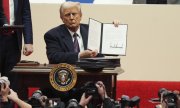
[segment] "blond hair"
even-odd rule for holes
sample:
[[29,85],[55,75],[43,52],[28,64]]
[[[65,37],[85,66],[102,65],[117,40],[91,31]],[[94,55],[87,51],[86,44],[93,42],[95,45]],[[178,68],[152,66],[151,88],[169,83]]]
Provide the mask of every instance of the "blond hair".
[[63,16],[63,12],[65,8],[66,9],[73,7],[77,7],[81,15],[81,9],[80,2],[76,2],[68,1],[63,3],[62,3],[59,10],[60,14],[60,16]]

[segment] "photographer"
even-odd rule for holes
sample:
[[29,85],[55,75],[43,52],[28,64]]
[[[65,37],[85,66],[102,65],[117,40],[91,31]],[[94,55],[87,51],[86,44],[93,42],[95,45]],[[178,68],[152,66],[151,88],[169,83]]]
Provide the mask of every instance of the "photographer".
[[158,93],[158,95],[160,99],[161,104],[157,105],[156,104],[156,108],[180,108],[180,94],[178,90],[171,91],[164,88],[161,88]]
[[17,93],[13,91],[13,90],[9,88],[10,83],[7,77],[0,77],[0,88],[1,86],[0,91],[0,98],[1,96],[0,101],[0,108],[13,108],[13,104],[12,102],[16,103],[20,108],[32,108],[32,106],[18,98],[18,97]]
[[[97,83],[95,84],[97,88],[97,91],[102,101],[102,103],[101,108],[115,108],[115,105],[114,104],[108,96],[106,92],[105,86],[102,81],[97,81],[99,82],[95,82]],[[84,108],[88,105],[91,100],[93,96],[91,95],[87,97],[86,96],[84,92],[79,103],[79,108]],[[90,108],[92,107],[87,107]]]

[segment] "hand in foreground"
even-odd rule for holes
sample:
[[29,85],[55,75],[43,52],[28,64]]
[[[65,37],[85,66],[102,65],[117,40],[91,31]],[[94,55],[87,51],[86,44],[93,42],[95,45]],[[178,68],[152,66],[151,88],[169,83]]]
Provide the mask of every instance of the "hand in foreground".
[[29,56],[33,51],[33,45],[31,44],[25,44],[23,49],[23,53],[25,56]]
[[10,94],[8,96],[9,99],[13,101],[15,101],[19,99],[17,93],[15,92],[11,89],[10,90]]
[[98,92],[102,99],[103,100],[106,98],[108,98],[106,91],[105,86],[102,81],[98,81],[96,84],[96,86],[98,90]]
[[10,94],[8,95],[8,99],[12,100],[14,102],[21,108],[31,108],[33,107],[29,104],[25,102],[20,99],[19,98],[16,92],[14,92],[11,88],[10,90]]
[[45,107],[46,103],[47,98],[48,100],[47,96],[41,96],[39,100],[40,100],[41,106]]
[[0,85],[2,86],[1,87],[0,90],[1,88],[0,92],[0,96],[2,96],[2,100],[3,102],[7,102],[8,100],[8,95],[10,91],[10,89],[8,85],[9,84],[4,83]]
[[80,105],[84,108],[89,102],[92,98],[92,96],[91,95],[86,98],[85,95],[85,94],[84,92],[82,96],[81,97],[81,101],[80,99],[79,105]]

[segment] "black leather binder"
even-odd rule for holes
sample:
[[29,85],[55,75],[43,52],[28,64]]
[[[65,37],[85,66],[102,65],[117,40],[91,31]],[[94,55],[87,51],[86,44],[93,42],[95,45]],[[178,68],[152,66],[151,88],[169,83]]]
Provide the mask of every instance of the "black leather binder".
[[81,59],[76,62],[76,66],[77,66],[85,70],[85,71],[92,72],[97,72],[101,71],[105,68],[109,68],[114,69],[115,67],[119,67],[121,66],[120,62],[120,58],[116,57],[118,58],[114,57],[110,58],[102,57],[99,57],[95,58],[85,58]]

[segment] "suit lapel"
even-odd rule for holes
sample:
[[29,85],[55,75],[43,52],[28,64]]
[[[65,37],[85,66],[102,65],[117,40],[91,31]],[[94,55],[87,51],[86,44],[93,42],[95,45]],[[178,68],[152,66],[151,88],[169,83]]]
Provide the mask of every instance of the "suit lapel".
[[68,30],[65,26],[64,24],[63,26],[62,33],[63,31],[62,37],[64,44],[68,49],[69,51],[74,52],[74,50],[72,38]]
[[84,48],[86,50],[87,49],[87,45],[88,37],[87,38],[88,34],[88,33],[86,29],[84,28],[82,28],[84,27],[80,25],[80,31],[82,36]]
[[18,4],[19,0],[14,0],[14,10],[16,16],[17,14]]

